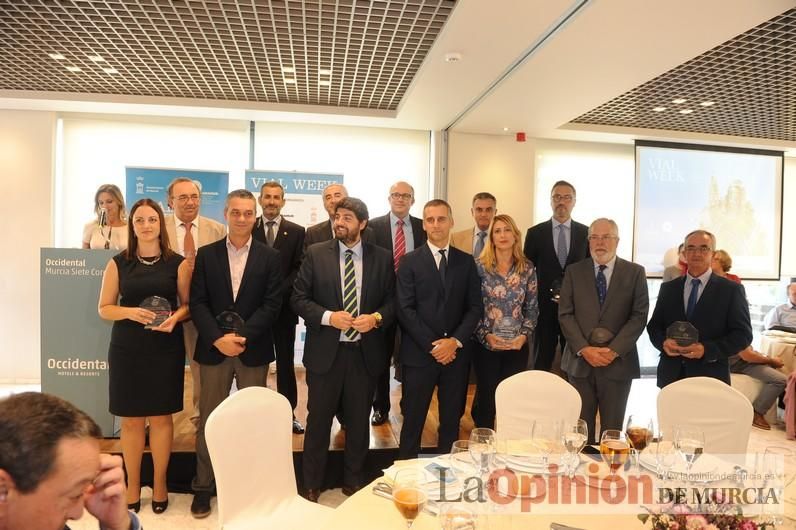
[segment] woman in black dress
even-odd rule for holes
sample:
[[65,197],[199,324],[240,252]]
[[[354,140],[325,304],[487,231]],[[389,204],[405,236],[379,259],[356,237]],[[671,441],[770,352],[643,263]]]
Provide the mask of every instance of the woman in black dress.
[[[162,211],[158,204],[150,199],[141,199],[132,207],[128,227],[128,248],[111,259],[105,269],[99,303],[99,313],[102,318],[114,321],[109,349],[110,413],[121,417],[121,444],[127,475],[127,503],[136,512],[140,507],[140,470],[145,441],[145,422],[149,417],[151,450],[154,470],[152,505],[154,513],[162,513],[168,506],[166,475],[173,437],[172,414],[183,409],[184,363],[184,350],[181,321],[189,316],[190,271],[186,261],[170,249]],[[166,320],[154,327],[150,326],[157,314],[139,306],[151,296],[166,298],[173,310]]]

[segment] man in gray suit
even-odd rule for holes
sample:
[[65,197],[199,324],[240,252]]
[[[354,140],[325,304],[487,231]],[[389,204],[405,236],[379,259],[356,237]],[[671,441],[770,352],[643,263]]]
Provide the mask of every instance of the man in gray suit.
[[588,424],[590,444],[601,438],[595,431],[595,417],[599,409],[601,432],[607,429],[621,429],[632,379],[641,376],[636,343],[646,324],[649,306],[645,271],[643,267],[617,257],[616,252],[619,240],[617,224],[612,220],[601,218],[594,221],[589,228],[588,240],[591,257],[569,266],[565,272],[559,306],[559,322],[567,343],[562,360],[562,368],[568,375],[570,382],[580,394],[582,401],[581,417]]

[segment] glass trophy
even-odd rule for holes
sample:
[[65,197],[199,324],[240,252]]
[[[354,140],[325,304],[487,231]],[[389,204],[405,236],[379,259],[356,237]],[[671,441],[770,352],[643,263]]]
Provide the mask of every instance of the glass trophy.
[[666,330],[666,339],[673,339],[680,347],[689,346],[699,341],[699,335],[698,331],[691,323],[683,321],[675,321]]
[[510,316],[505,316],[496,320],[492,329],[492,333],[500,339],[506,341],[511,341],[519,335],[521,324],[518,320]]
[[240,330],[244,327],[245,321],[239,314],[234,311],[229,310],[223,312],[216,316],[217,323],[221,331],[225,333],[233,333],[238,334]]
[[562,281],[559,279],[557,279],[552,282],[550,290],[551,299],[554,303],[558,304],[560,300],[560,293],[562,285]]
[[154,320],[149,324],[145,325],[145,329],[150,329],[158,327],[171,315],[172,310],[170,302],[165,298],[158,296],[151,296],[144,299],[139,306],[140,308],[148,310],[155,314]]
[[615,335],[611,330],[602,327],[598,327],[593,329],[588,338],[589,345],[596,347],[607,347],[613,339]]

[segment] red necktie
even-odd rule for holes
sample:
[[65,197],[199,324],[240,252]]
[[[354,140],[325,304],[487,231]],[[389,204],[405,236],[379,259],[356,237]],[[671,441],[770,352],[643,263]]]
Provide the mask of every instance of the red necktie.
[[406,253],[406,243],[403,229],[404,221],[398,218],[395,234],[394,243],[394,268],[397,273],[400,258]]
[[188,261],[190,265],[191,270],[193,270],[194,263],[196,255],[196,251],[195,242],[192,233],[192,223],[182,223],[185,229],[185,233],[183,245],[183,255]]

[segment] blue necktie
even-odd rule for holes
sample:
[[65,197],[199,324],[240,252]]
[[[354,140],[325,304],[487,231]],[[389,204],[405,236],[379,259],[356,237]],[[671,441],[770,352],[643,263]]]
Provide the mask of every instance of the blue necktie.
[[486,232],[480,230],[477,235],[478,238],[475,244],[474,250],[473,254],[475,258],[478,258],[483,251],[485,242]]
[[599,265],[599,269],[596,276],[596,283],[598,298],[601,307],[605,300],[607,292],[607,283],[604,271],[607,267],[606,265]]
[[687,302],[686,315],[687,319],[691,320],[695,307],[697,303],[699,289],[701,282],[699,279],[692,279],[691,282],[692,288]]
[[566,265],[567,258],[568,252],[566,241],[565,232],[565,228],[563,224],[558,226],[559,231],[557,243],[557,254],[558,260],[562,269],[564,269]]

